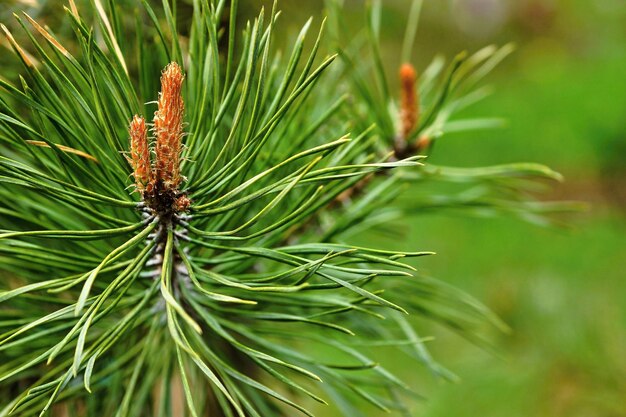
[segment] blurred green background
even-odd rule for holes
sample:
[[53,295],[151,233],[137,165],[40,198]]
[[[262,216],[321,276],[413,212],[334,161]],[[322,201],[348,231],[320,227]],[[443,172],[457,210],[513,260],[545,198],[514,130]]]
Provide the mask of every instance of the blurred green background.
[[[543,198],[586,201],[590,209],[567,219],[568,228],[541,228],[512,219],[463,217],[454,214],[420,215],[407,219],[399,238],[389,239],[376,235],[362,236],[358,239],[405,249],[433,250],[439,255],[418,260],[415,266],[476,296],[502,317],[511,328],[511,334],[492,336],[492,350],[478,347],[443,328],[419,322],[423,333],[437,336],[429,345],[436,358],[462,378],[459,383],[438,382],[416,363],[407,369],[405,357],[382,358],[385,365],[405,373],[425,399],[414,406],[414,416],[496,417],[626,417],[626,0],[449,0],[424,2],[413,63],[423,69],[438,52],[450,58],[462,50],[474,51],[488,44],[516,43],[516,52],[487,79],[494,87],[494,94],[461,116],[502,117],[508,122],[502,129],[443,136],[429,161],[441,165],[474,166],[519,161],[544,162],[565,175],[566,181]],[[396,74],[409,0],[384,0],[383,51],[389,74]],[[322,1],[281,0],[287,16],[300,13],[303,20],[288,19],[292,32],[309,15],[321,14]],[[363,25],[363,0],[345,0],[346,11],[355,29]]]
[[[541,228],[512,219],[463,217],[453,213],[410,217],[394,239],[369,234],[358,239],[405,249],[432,250],[439,254],[414,263],[424,272],[457,286],[483,301],[508,323],[512,333],[491,335],[492,350],[476,346],[443,328],[420,322],[421,333],[437,337],[429,346],[437,359],[462,378],[459,383],[441,383],[429,375],[425,369],[403,357],[382,358],[388,367],[401,370],[425,398],[414,407],[414,416],[531,417],[626,417],[626,162],[626,0],[425,0],[415,51],[415,65],[422,70],[438,52],[450,57],[462,50],[474,51],[488,44],[517,43],[516,53],[488,77],[496,92],[462,116],[502,117],[508,121],[502,129],[443,136],[429,161],[441,165],[475,166],[517,161],[544,162],[565,175],[566,182],[545,195],[545,199],[580,200],[590,204],[587,211],[568,218],[569,228]],[[384,0],[383,51],[390,75],[396,73],[409,0]],[[280,0],[287,19],[281,20],[281,28],[294,35],[309,15],[321,16],[324,3],[320,0]],[[344,0],[351,25],[358,30],[364,20],[362,0]],[[250,17],[268,1],[248,0]],[[4,3],[35,5],[37,0],[0,0]],[[62,1],[42,1],[50,8]],[[10,19],[0,7],[3,24]],[[13,71],[3,65],[3,75]]]

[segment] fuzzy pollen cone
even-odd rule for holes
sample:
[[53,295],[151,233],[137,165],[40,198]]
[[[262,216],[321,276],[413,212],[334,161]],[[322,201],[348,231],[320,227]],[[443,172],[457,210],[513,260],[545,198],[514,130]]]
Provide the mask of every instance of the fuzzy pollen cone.
[[145,190],[146,185],[151,181],[152,170],[150,164],[150,156],[148,140],[148,131],[145,120],[142,116],[135,115],[131,122],[129,127],[130,145],[130,157],[127,158],[133,169],[133,173],[137,190],[141,192]]
[[416,86],[417,82],[417,75],[413,66],[407,63],[402,65],[399,72],[401,87],[400,118],[400,134],[402,139],[406,140],[418,124],[420,114],[418,94]]
[[180,156],[182,148],[184,105],[182,94],[182,87],[184,76],[180,67],[177,63],[171,62],[164,70],[161,77],[161,90],[158,101],[158,108],[154,116],[154,132],[156,139],[155,151],[156,155],[155,166],[156,180],[160,183],[164,190],[176,190],[183,179],[180,174]]

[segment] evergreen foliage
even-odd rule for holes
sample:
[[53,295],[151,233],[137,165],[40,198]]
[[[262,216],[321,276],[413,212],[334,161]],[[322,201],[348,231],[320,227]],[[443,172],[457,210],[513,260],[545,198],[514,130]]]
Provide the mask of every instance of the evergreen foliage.
[[[394,95],[392,77],[384,71],[379,46],[381,3],[370,6],[365,33],[345,45],[340,2],[328,1],[329,31],[309,20],[284,57],[272,46],[281,18],[275,8],[238,27],[238,0],[196,0],[188,37],[179,36],[175,4],[152,8],[149,2],[136,0],[133,25],[127,7],[95,0],[83,11],[71,0],[64,13],[76,37],[67,43],[26,15],[15,15],[30,43],[18,43],[5,25],[3,32],[23,67],[18,83],[0,80],[0,416],[62,415],[173,416],[179,398],[186,403],[185,415],[268,416],[309,414],[311,401],[334,404],[347,416],[362,416],[364,404],[409,415],[404,400],[416,397],[409,385],[366,356],[371,346],[395,347],[446,379],[453,376],[433,360],[406,313],[432,318],[474,339],[476,323],[502,324],[477,302],[438,281],[418,274],[405,260],[431,254],[423,251],[398,252],[350,245],[349,234],[375,227],[389,228],[392,220],[417,212],[454,208],[509,212],[537,222],[559,206],[534,202],[529,193],[542,179],[559,180],[559,175],[541,165],[523,164],[461,169],[429,165],[424,158],[441,136],[449,132],[494,126],[494,119],[454,120],[454,113],[487,96],[480,82],[512,49],[487,47],[472,55],[460,54],[448,65],[439,57],[418,76],[411,65],[402,66],[400,92]],[[462,192],[439,192],[399,199],[407,188],[448,182],[462,184]],[[409,18],[404,59],[409,62],[421,1],[414,1]]]

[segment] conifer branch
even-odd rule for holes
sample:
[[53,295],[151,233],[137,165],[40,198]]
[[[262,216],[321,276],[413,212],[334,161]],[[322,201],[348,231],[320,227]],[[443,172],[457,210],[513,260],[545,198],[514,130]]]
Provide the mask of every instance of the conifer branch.
[[[121,17],[130,11],[125,3],[95,1],[83,11],[71,0],[65,17],[75,36],[69,40],[29,17],[15,16],[24,34],[1,26],[23,74],[12,82],[0,78],[0,271],[0,349],[0,416],[62,415],[58,404],[112,416],[173,415],[172,404],[186,408],[186,415],[261,416],[314,415],[303,405],[335,403],[346,416],[361,415],[364,404],[400,414],[415,395],[400,379],[364,353],[381,346],[406,352],[442,378],[453,378],[435,359],[405,314],[423,315],[478,341],[476,328],[487,323],[502,329],[502,323],[480,303],[438,281],[424,278],[409,259],[433,254],[427,251],[394,251],[350,245],[350,233],[384,224],[412,212],[481,207],[537,220],[564,207],[534,202],[527,191],[539,180],[561,178],[543,165],[526,164],[458,169],[432,166],[422,158],[448,132],[494,125],[490,120],[454,120],[455,113],[485,95],[476,85],[511,49],[485,48],[470,57],[458,56],[447,68],[438,60],[420,72],[406,63],[400,70],[400,87],[394,95],[380,53],[382,3],[374,2],[368,10],[365,49],[339,38],[342,14],[339,2],[329,0],[331,41],[323,36],[324,22],[307,50],[314,22],[308,22],[283,58],[273,42],[280,24],[276,7],[239,27],[237,2],[214,1],[195,0],[186,41],[181,41],[176,11],[166,2],[158,10],[139,0],[136,26]],[[478,188],[480,193],[452,195],[443,189],[402,202],[402,189],[426,183],[455,182]],[[414,1],[407,34],[415,33],[421,1]],[[338,359],[321,360],[317,353],[321,348]],[[145,116],[157,105],[151,126]],[[404,54],[410,56],[411,38]]]

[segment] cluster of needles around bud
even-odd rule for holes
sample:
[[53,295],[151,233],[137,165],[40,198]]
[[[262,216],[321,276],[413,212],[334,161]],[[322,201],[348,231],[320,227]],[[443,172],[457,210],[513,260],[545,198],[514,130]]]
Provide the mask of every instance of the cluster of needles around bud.
[[[418,81],[418,76],[413,64],[405,63],[399,68],[399,78],[401,87],[400,91],[399,114],[399,127],[393,143],[393,153],[390,158],[394,160],[401,160],[418,154],[428,149],[431,144],[430,137],[423,135],[419,137],[414,141],[410,141],[411,134],[415,131],[419,124],[420,120],[420,100],[417,81]],[[375,174],[369,174],[353,186],[342,193],[331,203],[330,207],[332,208],[340,204],[345,204],[353,198],[361,193],[374,178]]]

